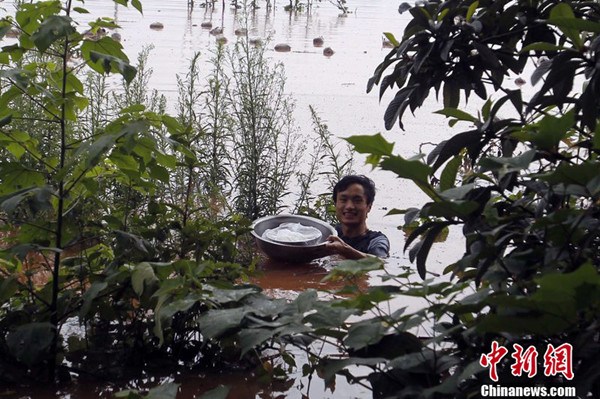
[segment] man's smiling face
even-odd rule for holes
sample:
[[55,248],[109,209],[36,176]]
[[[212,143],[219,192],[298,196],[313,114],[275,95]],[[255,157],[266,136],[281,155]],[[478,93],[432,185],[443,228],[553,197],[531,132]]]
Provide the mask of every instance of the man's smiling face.
[[367,199],[362,184],[355,183],[350,185],[343,191],[338,192],[335,205],[337,218],[343,225],[352,226],[357,226],[366,223],[367,216],[371,208],[371,204],[367,204]]

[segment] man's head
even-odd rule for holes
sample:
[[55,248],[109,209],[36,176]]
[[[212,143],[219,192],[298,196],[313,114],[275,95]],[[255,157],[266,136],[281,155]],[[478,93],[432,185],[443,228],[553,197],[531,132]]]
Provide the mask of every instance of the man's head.
[[365,230],[367,216],[371,208],[375,195],[375,186],[372,180],[365,176],[349,175],[341,179],[334,187],[333,195],[336,211],[336,215],[341,224],[350,227],[357,228],[360,230]]
[[337,197],[339,192],[344,191],[352,184],[358,184],[362,186],[364,191],[366,202],[367,200],[367,205],[372,205],[375,197],[375,185],[373,181],[369,178],[363,175],[347,175],[337,182],[333,190],[333,197],[334,203],[337,202]]

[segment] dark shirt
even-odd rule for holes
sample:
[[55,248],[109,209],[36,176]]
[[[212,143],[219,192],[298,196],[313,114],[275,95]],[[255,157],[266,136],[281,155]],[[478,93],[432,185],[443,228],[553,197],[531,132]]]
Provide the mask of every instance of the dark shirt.
[[376,256],[381,258],[385,258],[389,256],[389,252],[390,244],[388,239],[382,232],[367,230],[366,234],[356,237],[348,237],[342,234],[341,224],[335,225],[335,227],[339,237],[346,243],[358,251]]

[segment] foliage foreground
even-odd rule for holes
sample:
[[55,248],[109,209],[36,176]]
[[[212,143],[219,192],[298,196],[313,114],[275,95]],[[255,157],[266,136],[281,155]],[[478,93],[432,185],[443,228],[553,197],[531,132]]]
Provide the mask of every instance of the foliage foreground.
[[[432,91],[444,98],[441,113],[449,118],[451,127],[466,123],[470,127],[439,144],[428,155],[407,159],[393,154],[393,145],[380,136],[355,136],[347,140],[374,165],[415,183],[432,200],[419,208],[399,210],[414,229],[405,244],[422,280],[415,283],[410,269],[399,275],[386,274],[377,259],[338,263],[328,278],[348,281],[334,299],[324,300],[314,291],[306,291],[293,300],[271,299],[255,286],[239,283],[248,268],[236,264],[239,238],[249,227],[241,216],[214,217],[206,202],[168,202],[162,195],[180,170],[193,172],[205,164],[191,145],[189,123],[138,104],[128,104],[96,129],[81,129],[82,114],[94,106],[85,95],[78,68],[87,67],[100,74],[119,73],[129,83],[137,76],[118,42],[96,33],[115,24],[103,18],[91,24],[91,36],[79,33],[70,14],[86,12],[70,2],[21,3],[14,18],[5,18],[0,24],[0,37],[18,30],[18,42],[2,47],[0,111],[0,202],[4,243],[0,267],[0,383],[12,384],[32,379],[59,383],[86,375],[111,380],[129,377],[128,371],[161,368],[204,370],[245,369],[277,380],[299,368],[304,376],[322,378],[332,390],[337,375],[371,390],[374,398],[473,398],[492,383],[504,386],[576,387],[578,396],[600,396],[599,372],[600,238],[600,183],[598,110],[600,105],[597,56],[600,6],[593,2],[525,1],[433,1],[399,7],[413,16],[400,41],[387,34],[395,46],[369,81],[369,90],[377,83],[381,91],[398,90],[384,116],[390,130],[409,107],[415,113]],[[450,281],[427,279],[427,256],[437,236],[451,226],[461,226],[466,240],[465,257],[446,268]],[[570,344],[570,369],[548,368],[541,356],[515,370],[508,354],[502,360],[498,347],[533,348],[539,354]],[[509,81],[533,65],[532,92],[507,87]],[[387,308],[405,296],[424,298],[428,305],[419,311]],[[376,269],[383,275],[383,285],[360,289],[357,278]],[[474,92],[483,105],[475,114],[457,108]],[[165,385],[150,392],[154,397],[176,397],[177,386]],[[64,334],[65,324],[81,325],[82,334]],[[218,388],[204,397],[226,398],[228,388]],[[146,394],[132,390],[117,394],[122,397],[140,397]],[[289,348],[303,350],[302,365]],[[186,199],[189,190],[172,191]],[[139,1],[129,4],[141,11]]]

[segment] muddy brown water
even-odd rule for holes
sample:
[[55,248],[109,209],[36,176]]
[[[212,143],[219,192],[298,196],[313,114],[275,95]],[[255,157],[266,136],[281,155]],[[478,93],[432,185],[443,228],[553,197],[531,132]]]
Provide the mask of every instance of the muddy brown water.
[[[348,0],[349,14],[341,15],[339,10],[329,2],[316,3],[310,11],[294,13],[284,11],[283,7],[287,2],[274,2],[274,8],[269,10],[259,1],[262,7],[249,15],[250,37],[270,38],[266,45],[269,57],[284,64],[287,78],[286,90],[296,101],[295,118],[303,136],[309,138],[312,133],[309,105],[314,107],[336,137],[382,133],[387,140],[395,143],[395,152],[406,157],[419,153],[421,143],[428,142],[436,143],[449,137],[449,128],[442,117],[431,112],[443,107],[431,101],[413,115],[407,113],[404,132],[397,127],[389,131],[384,130],[383,115],[391,97],[388,93],[379,102],[377,86],[370,94],[366,94],[366,85],[374,70],[390,50],[383,45],[383,32],[391,32],[400,38],[410,15],[397,13],[400,1],[380,0]],[[234,31],[241,27],[240,16],[242,12],[231,8],[228,3],[217,2],[214,7],[202,8],[197,0],[195,7],[189,9],[187,1],[143,0],[144,14],[140,15],[135,11],[104,0],[87,0],[84,6],[92,12],[84,17],[90,20],[102,16],[113,17],[121,27],[117,31],[121,36],[125,51],[133,61],[141,49],[149,45],[153,46],[148,62],[153,71],[149,86],[166,95],[172,108],[177,94],[176,74],[184,75],[194,52],[201,51],[201,59],[208,62],[217,39],[202,24],[223,28],[223,34],[230,43],[236,39]],[[44,387],[24,391],[15,389],[0,390],[0,398],[87,398],[110,397],[111,393],[123,388],[144,388],[171,381],[182,384],[179,399],[198,398],[204,392],[220,384],[232,386],[229,399],[270,398],[324,399],[329,398],[370,398],[369,390],[346,384],[343,379],[338,379],[335,389],[326,388],[318,378],[308,381],[299,374],[291,374],[288,380],[272,384],[261,383],[248,374],[224,370],[220,375],[210,375],[189,373],[174,375],[167,373],[116,385],[100,384],[75,384],[57,391]],[[372,169],[364,164],[364,158],[358,154],[354,157],[356,171],[370,176],[376,183],[378,191],[368,222],[370,228],[384,232],[390,239],[392,247],[386,268],[393,273],[410,264],[403,250],[405,235],[396,227],[402,223],[402,216],[384,216],[393,208],[419,207],[427,198],[410,182],[398,180],[392,173]],[[274,296],[292,298],[305,289],[329,289],[336,288],[322,280],[332,265],[325,262],[316,262],[306,265],[287,265],[266,260],[260,266],[262,273],[255,281]],[[451,231],[448,240],[433,247],[429,260],[429,270],[439,273],[462,254],[463,247],[459,231]],[[390,308],[402,306],[417,308],[422,304],[414,298],[401,298],[390,304]],[[372,285],[381,283],[380,273],[373,273],[361,284]],[[276,52],[275,44],[289,44],[290,52]],[[312,40],[317,37],[323,37],[323,46],[315,47]],[[330,47],[334,52],[329,57],[323,54],[324,47]],[[151,29],[150,25],[156,22],[162,23],[162,29]],[[10,12],[10,4],[6,2],[2,5]]]

